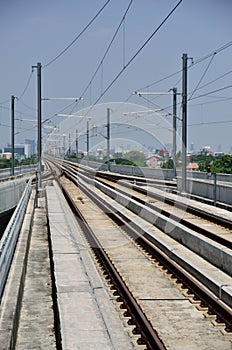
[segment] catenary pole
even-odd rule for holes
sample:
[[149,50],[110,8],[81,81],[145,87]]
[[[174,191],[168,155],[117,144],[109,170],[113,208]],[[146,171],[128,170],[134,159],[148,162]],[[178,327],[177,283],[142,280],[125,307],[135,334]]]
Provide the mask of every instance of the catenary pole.
[[177,88],[175,88],[171,89],[173,90],[173,163],[174,177],[176,177],[176,166],[177,162],[176,155],[176,141],[177,123],[177,114],[176,116],[177,110]]
[[87,160],[89,160],[89,121],[87,121],[87,134],[86,132],[87,140]]
[[110,163],[109,165],[110,157],[110,108],[107,108],[107,167],[109,171],[110,169]]
[[14,104],[15,96],[12,95],[11,98],[11,146],[12,156],[12,160],[11,175],[14,176],[14,172],[15,158],[15,149],[14,132]]
[[78,164],[78,151],[79,153],[78,148],[78,131],[76,128],[76,160]]
[[41,160],[42,150],[42,119],[41,100],[42,100],[41,95],[41,70],[42,66],[41,63],[37,63],[37,66],[33,66],[32,68],[37,68],[37,108],[38,118],[37,116],[38,122],[37,120],[38,126],[37,146],[38,163],[37,172],[37,188],[41,190],[42,184],[41,178],[42,176],[42,164]]
[[41,189],[42,185],[41,187],[42,168],[42,163],[41,159],[42,153],[42,117],[41,98],[41,63],[37,63],[38,82],[38,145],[39,169],[38,176],[39,174],[38,181],[38,188]]
[[187,147],[187,62],[188,58],[187,54],[183,54],[182,59],[182,65],[183,63],[182,70],[182,192],[186,192],[186,167]]
[[68,156],[70,162],[71,154],[71,135],[69,132],[69,145]]

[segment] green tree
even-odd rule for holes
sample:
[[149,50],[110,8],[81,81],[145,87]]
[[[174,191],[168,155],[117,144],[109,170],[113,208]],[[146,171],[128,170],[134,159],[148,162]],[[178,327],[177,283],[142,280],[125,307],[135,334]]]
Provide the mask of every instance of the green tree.
[[11,166],[11,160],[9,159],[2,159],[4,158],[0,159],[0,168],[10,168]]
[[136,165],[141,166],[145,166],[145,160],[144,153],[139,151],[129,151],[131,152],[127,152],[124,156],[124,158],[129,160],[135,163]]
[[173,169],[174,164],[173,163],[173,159],[169,159],[163,163],[162,168],[165,169]]
[[212,165],[211,166],[211,171],[213,172],[229,174],[232,174],[232,155],[223,155],[222,157],[216,158],[214,160]]
[[206,157],[206,159],[200,161],[199,164],[199,170],[202,171],[206,171],[206,165],[211,165],[211,172],[219,173],[232,174],[232,155],[224,155],[220,157],[209,157],[211,158]]

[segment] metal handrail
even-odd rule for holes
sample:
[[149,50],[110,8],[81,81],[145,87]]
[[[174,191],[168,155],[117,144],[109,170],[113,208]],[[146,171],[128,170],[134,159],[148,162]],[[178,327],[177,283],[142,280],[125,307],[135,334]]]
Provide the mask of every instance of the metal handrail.
[[0,244],[0,300],[1,300],[4,289],[8,276],[16,245],[22,225],[29,200],[31,194],[32,186],[32,178],[30,178],[28,182],[21,198],[7,226],[1,239]]

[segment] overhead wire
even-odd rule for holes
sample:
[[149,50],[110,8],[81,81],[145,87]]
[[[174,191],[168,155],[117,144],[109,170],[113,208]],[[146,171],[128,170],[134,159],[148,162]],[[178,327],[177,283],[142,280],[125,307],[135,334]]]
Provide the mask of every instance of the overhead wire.
[[209,82],[205,84],[200,87],[198,87],[196,91],[197,91],[217,81],[232,73],[232,70],[229,71],[218,77],[213,80],[212,80]]
[[21,98],[16,97],[17,102],[18,101],[23,105],[30,110],[35,111],[37,111],[37,109],[30,106],[24,103],[21,99]]
[[[15,109],[15,113],[22,114],[25,116],[34,117],[36,116],[31,114],[25,113],[23,112]],[[0,107],[0,108],[5,109],[10,111],[11,109],[11,108],[3,106]]]
[[52,64],[53,63],[59,58],[75,43],[81,36],[90,26],[100,14],[108,4],[111,0],[107,0],[106,2],[96,14],[83,29],[72,41],[68,46],[63,49],[60,53],[47,63],[42,67],[45,68]]
[[195,126],[204,125],[219,124],[223,124],[232,123],[232,120],[225,120],[221,121],[217,121],[203,122],[198,123],[188,124],[188,126]]
[[0,123],[0,125],[6,127],[10,128],[12,126],[2,123]]
[[18,135],[28,131],[30,131],[36,128],[38,126],[35,125],[27,129],[23,129],[23,131],[17,132],[16,131],[15,135]]
[[[0,105],[3,104],[9,103],[10,101],[10,99],[7,99],[7,100],[0,102]],[[2,108],[2,107],[1,106],[1,108]]]
[[72,102],[57,112],[50,117],[46,118],[42,121],[42,124],[49,121],[57,116],[57,114],[64,112],[66,109],[74,105],[75,103],[76,105],[76,101],[74,101]]
[[214,51],[199,59],[193,62],[191,65],[192,66],[196,65],[209,58],[214,55],[215,55],[228,48],[231,46],[232,46],[232,41],[229,42],[225,44],[221,47]]
[[196,96],[191,98],[190,101],[194,100],[195,99],[207,96],[216,92],[222,91],[226,89],[232,88],[232,85],[229,85],[224,87],[208,92],[207,92],[201,95]]
[[189,105],[192,107],[196,106],[200,106],[204,105],[217,103],[224,102],[230,100],[232,100],[232,97],[227,97],[223,98],[223,97],[218,100],[211,101],[198,103]]
[[32,70],[29,77],[25,87],[23,91],[19,96],[19,100],[20,99],[23,97],[27,90],[31,81],[32,76],[34,71],[32,67]]
[[118,79],[125,70],[134,60],[143,49],[149,42],[164,24],[168,19],[174,12],[180,4],[181,4],[182,0],[180,0],[175,6],[164,19],[149,37],[137,51],[127,63],[119,72],[111,82],[106,88],[104,91],[95,102],[94,105],[96,105],[105,94]]
[[83,96],[91,85],[97,73],[102,66],[105,59],[116,37],[123,23],[130,8],[133,2],[133,0],[130,0],[130,1],[124,14],[118,26],[115,31],[111,40],[103,56],[94,73],[88,84],[81,95],[82,96]]
[[164,108],[150,100],[143,96],[144,95],[139,94],[139,96],[140,96],[145,100],[155,106],[159,108],[160,109],[159,112],[165,111],[165,112],[169,114],[167,115],[171,115],[173,114],[169,112],[171,111],[169,111],[165,108]]
[[208,71],[211,64],[216,54],[215,52],[214,54],[211,58],[207,66],[200,79],[196,86],[190,95],[190,97],[188,97],[188,100],[191,100],[192,96],[194,95],[198,88],[205,76],[207,72]]
[[[216,50],[198,59],[190,64],[189,63],[188,69],[198,64],[211,57],[212,56],[214,56],[224,50],[232,46],[232,41],[230,41],[222,46]],[[147,89],[154,85],[155,85],[172,77],[182,72],[182,69],[179,70],[164,77],[149,84],[139,89],[136,89],[139,91]]]
[[152,86],[157,84],[170,78],[182,72],[182,69],[181,69],[177,71],[173,73],[172,73],[167,76],[156,81],[148,85],[138,89],[136,90],[141,91],[147,89],[148,89]]
[[[190,101],[196,98],[191,97],[195,94],[195,92],[202,88],[207,86],[220,79],[231,73],[232,71],[227,72],[224,74],[209,82],[205,84],[200,87],[199,86],[206,74],[216,54],[228,48],[232,45],[232,41],[231,41],[214,51],[201,58],[196,61],[191,63],[188,68],[190,68],[195,65],[211,57],[211,59],[206,68],[197,85],[193,91],[188,99],[188,101]],[[161,79],[143,88],[139,89],[140,90],[151,87],[153,85],[171,77],[174,76],[182,71],[183,70],[180,70],[176,72],[167,76],[167,77]],[[207,96],[215,92],[217,92],[231,87],[232,86],[228,86],[223,88],[221,88],[195,97],[198,98],[206,96]],[[151,103],[153,102],[150,100],[146,100]],[[165,110],[166,109],[172,106],[167,106],[169,107],[165,107]],[[178,104],[181,106],[181,103]],[[227,97],[226,99],[223,100],[227,100]],[[180,110],[179,113],[180,115]]]

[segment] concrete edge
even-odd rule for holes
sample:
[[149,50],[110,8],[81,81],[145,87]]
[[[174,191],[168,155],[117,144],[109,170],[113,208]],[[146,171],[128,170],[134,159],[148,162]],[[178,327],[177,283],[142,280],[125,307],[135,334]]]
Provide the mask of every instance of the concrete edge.
[[231,251],[218,243],[212,242],[212,240],[206,238],[191,229],[186,227],[180,223],[177,224],[173,219],[165,217],[164,215],[144,205],[137,202],[132,198],[129,198],[123,194],[117,192],[113,189],[107,187],[103,184],[97,184],[96,187],[111,198],[115,199],[121,205],[157,227],[159,229],[180,243],[187,248],[191,250],[213,265],[229,275],[232,276],[231,265],[232,267],[232,256]]
[[0,342],[2,349],[14,349],[16,341],[19,320],[22,300],[25,280],[30,243],[34,213],[35,191],[32,191],[27,207],[24,219],[16,248],[5,289],[0,307]]
[[[190,273],[216,295],[220,300],[224,302],[232,308],[232,297],[230,288],[224,288],[223,279],[217,278],[210,278],[209,274],[202,270],[200,265],[189,263],[186,259],[183,253],[186,251],[186,255],[190,248],[183,245],[172,237],[166,233],[170,239],[173,239],[177,246],[175,249],[166,242],[162,240],[153,232],[147,228],[148,222],[144,220],[144,218],[138,215],[139,219],[139,223],[134,220],[132,221],[133,227],[137,229],[145,237],[151,241],[163,252],[183,268]],[[123,205],[122,204],[118,197],[123,196],[119,194],[116,200],[117,201],[118,211],[124,210],[124,214],[126,216],[125,210],[129,210],[126,205],[127,203]],[[110,204],[113,210],[116,210],[115,204],[111,205],[108,197],[104,198],[102,195],[101,200],[108,205]],[[226,280],[231,279],[229,275],[215,267],[213,268],[224,275]],[[211,264],[200,255],[199,260],[205,261],[206,264]],[[232,282],[228,285],[226,284],[227,287],[232,287]],[[93,191],[90,187],[85,185],[89,189],[87,190]],[[129,215],[128,217],[129,221],[131,218]],[[159,226],[157,229],[160,230]],[[106,195],[108,194],[102,192]],[[152,226],[152,223],[149,224]]]
[[[80,256],[94,296],[100,313],[105,324],[110,339],[115,350],[132,350],[133,348],[132,344],[127,336],[127,329],[123,326],[123,322],[120,318],[116,310],[108,293],[106,292],[105,287],[97,269],[93,261],[93,258],[88,250],[85,242],[80,234],[79,241],[79,252]],[[68,206],[58,184],[55,182],[56,191],[61,200],[63,204],[62,207],[66,217],[69,217],[70,236],[71,240],[74,236],[75,238],[74,230],[80,231],[80,229],[71,210]],[[126,338],[128,340],[126,343]]]
[[53,303],[54,321],[54,328],[56,343],[57,350],[62,350],[62,338],[61,333],[60,316],[58,302],[57,288],[56,285],[55,274],[54,259],[52,242],[51,233],[50,223],[49,216],[48,203],[47,192],[45,188],[44,196],[45,194],[46,212],[47,222],[48,242],[49,247],[50,267],[51,274],[52,288],[52,299]]

